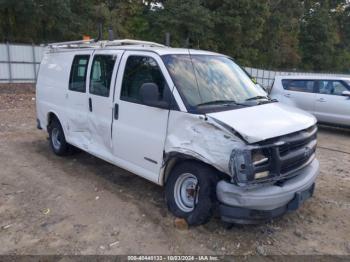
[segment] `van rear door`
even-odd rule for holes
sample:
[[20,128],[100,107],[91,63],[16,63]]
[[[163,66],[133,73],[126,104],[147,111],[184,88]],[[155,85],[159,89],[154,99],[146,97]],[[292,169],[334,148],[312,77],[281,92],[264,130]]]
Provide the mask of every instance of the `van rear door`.
[[68,136],[66,137],[67,141],[83,149],[87,150],[90,138],[88,127],[87,116],[87,112],[88,104],[86,91],[87,87],[87,83],[88,67],[91,57],[92,51],[83,51],[71,56],[72,61],[71,68],[69,76],[69,81],[67,89],[65,96],[66,101],[66,105],[64,109],[67,121],[67,122],[63,124],[67,126]]

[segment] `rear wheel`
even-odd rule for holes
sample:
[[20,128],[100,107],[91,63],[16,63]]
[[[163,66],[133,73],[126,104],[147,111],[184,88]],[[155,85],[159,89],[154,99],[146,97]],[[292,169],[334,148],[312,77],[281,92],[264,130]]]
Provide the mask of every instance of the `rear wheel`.
[[216,193],[217,175],[214,169],[195,161],[185,161],[176,166],[171,173],[167,181],[165,190],[166,192],[166,199],[169,210],[176,216],[186,219],[187,223],[190,225],[199,225],[204,224],[209,221],[213,214],[216,202]]
[[68,154],[70,149],[70,146],[66,141],[62,127],[60,123],[57,119],[53,119],[50,124],[48,128],[49,138],[50,145],[52,150],[56,155],[63,156]]

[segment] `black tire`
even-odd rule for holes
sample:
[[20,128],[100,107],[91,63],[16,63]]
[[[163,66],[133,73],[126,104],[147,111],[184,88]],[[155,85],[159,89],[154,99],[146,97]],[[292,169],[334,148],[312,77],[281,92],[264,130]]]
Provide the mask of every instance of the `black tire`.
[[[56,155],[61,156],[69,155],[71,147],[70,146],[66,141],[64,133],[62,127],[60,123],[57,119],[53,119],[48,127],[49,139],[50,146],[52,150]],[[59,140],[59,146],[58,144],[54,142],[55,138]],[[58,132],[57,133],[57,134],[54,133]]]
[[[204,224],[208,222],[212,216],[217,202],[216,197],[217,171],[204,164],[194,161],[184,161],[174,167],[166,183],[165,190],[165,195],[168,208],[176,217],[184,218],[189,225],[195,226]],[[191,174],[197,179],[198,183],[197,203],[194,206],[193,210],[189,211],[185,211],[176,203],[180,200],[176,201],[175,196],[176,195],[175,191],[177,187],[176,185],[178,180],[183,178],[184,174]]]

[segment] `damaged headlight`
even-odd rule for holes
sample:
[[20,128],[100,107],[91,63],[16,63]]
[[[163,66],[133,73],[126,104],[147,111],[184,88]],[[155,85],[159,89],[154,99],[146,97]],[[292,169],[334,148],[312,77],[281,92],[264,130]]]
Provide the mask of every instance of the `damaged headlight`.
[[234,149],[231,154],[230,163],[230,169],[233,176],[234,181],[239,185],[245,185],[254,182],[254,181],[268,177],[270,175],[269,166],[270,159],[269,150],[265,149],[257,148],[243,148],[239,149]]
[[253,150],[252,151],[252,157],[253,165],[256,166],[260,165],[265,164],[269,161],[269,156],[266,155],[266,153],[264,153],[262,149],[255,149]]
[[[260,167],[265,165],[268,164],[269,160],[269,157],[265,151],[264,153],[262,149],[253,149],[251,155],[252,155],[252,159],[253,165],[255,169],[260,166]],[[255,172],[254,177],[255,180],[264,178],[269,176],[270,172],[268,171],[264,171],[260,172]]]

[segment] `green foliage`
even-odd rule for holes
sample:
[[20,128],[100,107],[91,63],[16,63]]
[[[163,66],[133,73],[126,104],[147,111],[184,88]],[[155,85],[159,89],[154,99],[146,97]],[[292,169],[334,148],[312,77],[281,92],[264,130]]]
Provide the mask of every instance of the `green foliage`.
[[172,37],[172,45],[179,47],[188,46],[200,48],[206,48],[210,49],[212,44],[214,23],[210,11],[202,5],[202,0],[196,0],[188,1],[186,0],[166,0],[162,6],[155,9],[150,14],[150,20],[152,25],[151,36],[153,36],[159,40],[163,40],[166,32],[170,33]]
[[166,32],[171,33],[171,45],[175,47],[188,47],[212,50],[230,55],[243,65],[279,69],[301,69],[305,70],[350,72],[350,4],[348,0],[306,0],[302,1],[296,0],[167,0],[154,1],[150,0],[24,0],[19,1],[9,0],[0,0],[0,41],[42,43],[80,39],[85,35],[96,37],[99,22],[103,25],[103,38],[108,39],[108,29],[113,29],[115,37],[139,39],[164,42]]
[[212,11],[214,22],[214,34],[218,48],[218,51],[229,54],[235,58],[239,62],[245,65],[251,66],[258,63],[259,45],[268,15],[268,6],[265,1],[235,0],[236,1],[226,0],[221,1],[207,1],[207,8]]
[[298,37],[300,32],[300,18],[303,14],[303,5],[301,1],[279,0],[272,0],[269,4],[269,14],[264,29],[263,36],[260,43],[261,47],[259,52],[260,56],[260,60],[262,64],[271,68],[287,68],[292,69],[297,67],[301,60],[301,57],[299,51],[299,41]]
[[333,58],[336,54],[336,46],[339,40],[336,29],[336,24],[331,15],[329,1],[325,0],[322,2],[311,0],[305,2],[306,9],[301,26],[301,32],[300,37],[302,56],[303,54],[302,64],[305,69],[326,70],[334,65],[334,60]]

